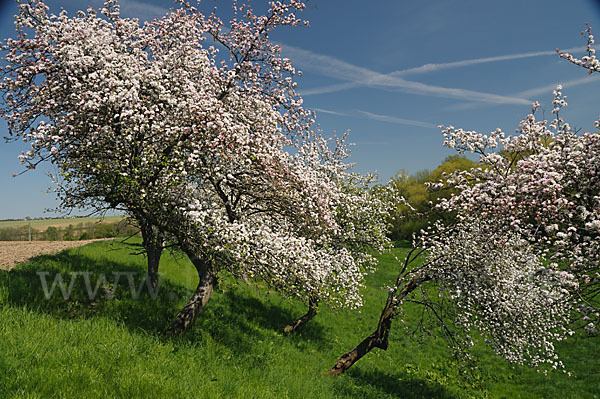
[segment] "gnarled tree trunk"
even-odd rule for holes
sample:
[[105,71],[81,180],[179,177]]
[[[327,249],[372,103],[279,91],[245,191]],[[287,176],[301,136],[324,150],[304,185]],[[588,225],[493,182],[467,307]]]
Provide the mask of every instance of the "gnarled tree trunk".
[[312,297],[309,297],[309,302],[308,309],[307,313],[293,322],[288,325],[284,327],[284,333],[289,333],[294,331],[305,324],[315,316],[317,312],[318,301]]
[[209,300],[212,294],[217,281],[216,274],[210,262],[206,259],[193,253],[185,251],[196,268],[198,273],[199,281],[197,288],[188,302],[184,307],[177,315],[165,332],[166,336],[171,336],[181,334],[190,328],[198,315]]
[[328,371],[328,375],[338,375],[344,372],[374,348],[379,348],[387,351],[389,340],[389,334],[391,327],[393,318],[402,299],[424,282],[429,280],[430,278],[426,276],[415,275],[405,284],[399,292],[396,290],[390,292],[385,306],[381,314],[378,324],[377,329],[354,348],[341,356],[335,365]]
[[143,244],[147,257],[147,274],[151,284],[152,289],[156,290],[158,283],[158,276],[159,264],[164,245],[164,235],[158,228],[143,220],[139,220],[140,229],[142,234]]

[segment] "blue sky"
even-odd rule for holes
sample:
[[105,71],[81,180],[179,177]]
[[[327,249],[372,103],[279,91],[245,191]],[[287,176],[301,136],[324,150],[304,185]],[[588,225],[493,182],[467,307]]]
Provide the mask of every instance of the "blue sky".
[[[592,76],[558,58],[553,49],[575,49],[580,56],[586,41],[579,34],[587,21],[600,32],[600,9],[597,3],[589,0],[556,1],[552,0],[521,1],[453,0],[436,1],[418,0],[396,1],[311,0],[302,16],[311,22],[308,28],[284,29],[271,37],[283,46],[284,52],[305,75],[297,81],[306,106],[317,111],[317,121],[326,133],[351,131],[350,141],[356,143],[351,159],[359,172],[377,171],[383,183],[402,168],[411,173],[424,168],[432,169],[452,151],[442,148],[442,138],[437,124],[451,125],[485,133],[498,127],[511,134],[536,100],[541,101],[546,117],[550,117],[552,90],[557,83],[562,83],[569,105],[563,115],[572,126],[591,131],[600,111],[598,107],[600,76]],[[22,171],[16,156],[25,148],[19,143],[0,144],[0,219],[49,215],[43,210],[56,206],[53,193],[44,193],[51,183],[44,168],[13,178],[10,174]],[[148,20],[163,13],[174,4],[167,0],[142,1],[122,0],[122,14]],[[17,5],[4,1],[0,9],[0,38],[14,36],[12,20]],[[48,0],[51,11],[58,12],[62,6],[71,12],[89,5],[100,8],[101,0]],[[226,15],[230,12],[230,1],[216,0],[219,11]],[[265,9],[266,1],[254,0],[255,9]],[[0,124],[0,137],[8,134],[3,120]],[[215,0],[200,3],[211,10]]]

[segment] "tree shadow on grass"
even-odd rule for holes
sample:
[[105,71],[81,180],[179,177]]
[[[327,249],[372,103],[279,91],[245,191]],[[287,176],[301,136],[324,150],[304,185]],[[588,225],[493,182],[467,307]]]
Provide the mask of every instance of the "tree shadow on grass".
[[[7,303],[14,306],[27,308],[61,318],[86,318],[100,315],[122,321],[128,328],[145,330],[154,333],[164,329],[164,319],[174,314],[173,292],[182,297],[185,293],[185,288],[172,285],[167,281],[163,281],[155,299],[152,298],[144,281],[145,277],[144,270],[134,263],[117,262],[106,259],[96,259],[69,250],[53,255],[44,255],[38,256],[8,272],[0,272],[0,284],[5,285]],[[81,273],[87,273],[88,285],[85,277]]]
[[[87,256],[76,251],[64,251],[57,254],[38,256],[8,272],[0,270],[0,299],[13,307],[23,307],[64,319],[89,318],[99,316],[107,317],[121,323],[131,331],[143,331],[159,337],[192,294],[192,289],[172,283],[167,279],[161,279],[158,291],[153,298],[145,282],[145,270],[142,264],[133,262],[115,261],[105,258]],[[250,287],[240,286],[229,289],[225,292],[215,292],[211,300],[196,321],[195,326],[182,336],[171,339],[174,343],[191,344],[202,342],[202,334],[209,333],[212,339],[238,353],[248,352],[257,342],[281,332],[286,324],[298,316],[291,311],[255,297]],[[308,340],[324,344],[322,326],[313,322],[308,325],[298,334],[294,334],[293,340]],[[62,292],[59,280],[51,291],[58,274],[61,278],[66,295]],[[88,285],[82,273],[88,273]],[[89,295],[95,291],[97,296]],[[116,272],[121,274],[117,279]]]
[[[295,318],[300,316],[287,309],[254,297],[249,287],[237,287],[222,293],[216,293],[196,321],[194,328],[180,338],[189,342],[193,342],[199,340],[202,333],[208,332],[214,340],[223,345],[230,347],[234,353],[243,354],[250,352],[252,347],[259,341],[275,339],[281,339],[284,326]],[[315,349],[324,350],[332,346],[324,337],[324,327],[314,319],[300,330],[288,335],[285,339],[296,344],[300,341],[308,343]]]
[[[395,397],[409,399],[435,398],[452,399],[457,397],[452,394],[443,386],[437,383],[418,378],[407,373],[395,371],[391,373],[384,373],[379,370],[367,371],[363,371],[356,367],[349,370],[346,374],[348,378],[344,382],[337,385],[337,388],[344,397],[364,397],[368,398]],[[349,378],[352,383],[347,383]],[[378,393],[374,396],[373,391]]]

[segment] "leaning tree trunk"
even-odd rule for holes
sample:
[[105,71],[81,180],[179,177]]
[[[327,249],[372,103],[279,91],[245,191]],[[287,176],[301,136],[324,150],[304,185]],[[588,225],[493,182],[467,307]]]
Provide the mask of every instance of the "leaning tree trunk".
[[317,313],[318,300],[314,299],[313,297],[309,297],[309,302],[308,309],[307,313],[293,322],[288,325],[284,329],[284,333],[289,333],[294,331],[305,324],[314,317]]
[[147,274],[153,290],[156,290],[158,283],[158,272],[161,255],[164,247],[164,234],[159,229],[144,221],[139,221],[141,231],[143,240],[143,244],[147,257]]
[[402,299],[424,282],[430,279],[426,276],[414,276],[409,280],[399,292],[396,290],[390,292],[384,308],[381,314],[378,324],[377,329],[354,348],[340,357],[336,364],[328,371],[328,375],[338,375],[344,372],[374,348],[379,348],[387,351],[389,340],[389,334],[391,327],[393,318]]
[[207,260],[192,253],[186,253],[196,268],[199,276],[199,282],[197,288],[188,302],[177,315],[165,332],[167,336],[179,335],[189,329],[193,324],[198,315],[209,300],[212,294],[217,281],[216,274],[213,269],[211,263]]

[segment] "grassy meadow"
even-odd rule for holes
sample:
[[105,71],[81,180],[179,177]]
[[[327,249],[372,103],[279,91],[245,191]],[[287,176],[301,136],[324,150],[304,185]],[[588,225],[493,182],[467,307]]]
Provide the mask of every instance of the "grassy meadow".
[[[391,255],[382,255],[380,270],[368,278],[368,286],[364,292],[365,304],[361,312],[323,309],[304,329],[290,335],[281,334],[283,326],[306,311],[303,305],[262,288],[260,284],[245,285],[225,276],[192,330],[179,338],[164,338],[160,333],[186,301],[197,283],[195,270],[187,260],[176,254],[165,253],[161,263],[162,281],[157,300],[153,300],[146,294],[134,301],[125,280],[112,288],[115,297],[108,300],[103,290],[94,301],[87,297],[83,280],[76,280],[71,298],[65,301],[58,291],[46,301],[37,271],[49,271],[49,282],[55,272],[90,271],[96,276],[105,273],[110,286],[113,270],[144,273],[145,259],[140,253],[139,239],[129,242],[99,242],[53,255],[40,256],[10,272],[0,271],[0,398],[13,398],[265,398],[600,398],[600,343],[598,339],[573,339],[560,345],[559,350],[567,369],[574,373],[571,377],[559,372],[543,375],[527,367],[510,365],[483,346],[475,348],[480,366],[470,382],[459,376],[456,363],[442,338],[412,336],[411,331],[419,317],[419,307],[405,307],[406,326],[399,320],[394,324],[388,351],[374,350],[341,377],[329,377],[324,374],[344,351],[349,350],[374,329],[386,296],[386,286],[392,283],[397,266]],[[398,248],[395,254],[400,255],[406,250]]]

